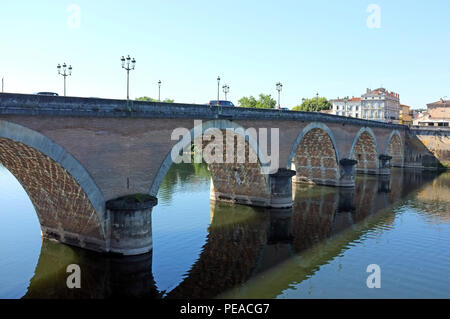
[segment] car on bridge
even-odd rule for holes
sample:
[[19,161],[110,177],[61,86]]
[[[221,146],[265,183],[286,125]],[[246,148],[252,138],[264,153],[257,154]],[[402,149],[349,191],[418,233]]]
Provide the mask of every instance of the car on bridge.
[[230,107],[234,107],[234,105],[231,101],[221,100],[212,100],[207,104],[210,106],[219,106]]
[[54,92],[38,92],[34,94],[38,95],[53,96],[59,96],[59,94]]

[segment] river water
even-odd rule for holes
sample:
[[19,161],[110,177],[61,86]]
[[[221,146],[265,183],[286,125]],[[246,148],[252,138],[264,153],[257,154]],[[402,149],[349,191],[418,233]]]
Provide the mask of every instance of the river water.
[[[358,175],[356,188],[351,190],[320,186],[294,185],[294,208],[286,210],[272,210],[209,202],[210,173],[203,164],[173,164],[164,180],[158,193],[159,204],[153,209],[152,218],[154,250],[152,254],[125,258],[109,257],[41,239],[39,223],[32,204],[23,188],[7,170],[0,166],[0,298],[98,298],[121,297],[158,298],[442,298],[450,298],[450,173],[439,174],[409,170],[393,169],[390,178]],[[66,269],[69,264],[78,264],[82,272],[80,289],[68,289],[66,285],[67,274]],[[374,272],[367,272],[367,266],[378,265],[380,288],[368,288],[367,279]]]

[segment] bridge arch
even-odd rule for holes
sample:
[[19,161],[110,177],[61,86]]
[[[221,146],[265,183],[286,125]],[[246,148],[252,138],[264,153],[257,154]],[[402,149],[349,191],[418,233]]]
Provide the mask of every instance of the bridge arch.
[[404,163],[404,144],[399,131],[397,130],[393,130],[390,135],[388,139],[388,141],[384,154],[386,154],[392,156],[391,163],[392,166],[402,167]]
[[43,236],[73,245],[101,251],[106,251],[106,221],[104,201],[103,195],[90,175],[82,165],[66,150],[44,135],[28,128],[5,120],[0,120],[0,161],[18,180],[29,196],[37,213]]
[[[260,150],[256,139],[249,135],[245,134],[245,128],[234,122],[227,120],[212,120],[200,124],[193,127],[190,131],[185,133],[181,140],[192,142],[197,138],[202,137],[207,130],[219,130],[224,131],[228,129],[233,129],[238,138],[245,138],[246,154],[253,152],[257,159],[257,163],[239,163],[209,164],[208,167],[211,172],[212,180],[211,191],[211,198],[214,199],[219,196],[223,197],[220,199],[236,201],[235,195],[229,193],[238,188],[242,194],[239,194],[242,198],[237,201],[241,203],[252,203],[257,206],[265,206],[267,198],[270,200],[270,188],[268,176],[262,173],[264,163],[268,163],[267,158]],[[151,186],[150,195],[157,196],[158,191],[163,180],[170,167],[174,162],[172,155],[173,146],[160,166]],[[187,147],[188,143],[182,147]],[[260,200],[261,205],[257,205]]]
[[[336,141],[333,132],[323,123],[314,122],[307,125],[298,136],[291,150],[288,165],[294,165],[297,173],[295,180],[297,182],[303,182],[330,185],[337,185],[340,177],[339,166],[339,161],[340,157]],[[316,146],[320,144],[321,148]]]
[[356,165],[356,171],[360,173],[376,173],[379,165],[378,160],[379,149],[377,140],[375,135],[372,129],[368,127],[362,127],[359,131],[355,137],[352,145],[349,158],[359,161]]

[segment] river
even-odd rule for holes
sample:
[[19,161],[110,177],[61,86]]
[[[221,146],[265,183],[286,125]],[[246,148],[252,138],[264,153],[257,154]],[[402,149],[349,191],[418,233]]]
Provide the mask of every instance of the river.
[[[341,189],[322,186],[294,185],[294,205],[292,209],[272,210],[209,201],[210,175],[204,164],[173,164],[166,176],[158,194],[159,204],[152,210],[153,252],[145,255],[125,258],[106,256],[41,239],[39,222],[29,197],[14,177],[4,168],[0,166],[0,298],[99,298],[122,297],[158,298],[450,298],[450,173],[438,173],[393,169],[391,178],[357,175],[356,189]],[[81,289],[68,289],[66,285],[67,274],[66,269],[69,264],[79,264],[82,274]],[[380,288],[368,288],[367,279],[371,274],[366,267],[378,264]]]

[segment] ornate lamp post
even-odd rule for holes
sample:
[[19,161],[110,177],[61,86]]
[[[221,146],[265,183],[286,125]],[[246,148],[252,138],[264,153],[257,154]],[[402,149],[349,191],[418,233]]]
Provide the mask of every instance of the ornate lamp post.
[[129,99],[129,71],[134,70],[135,68],[136,60],[128,55],[126,59],[123,55],[121,59],[122,64],[122,68],[124,68],[127,72],[127,102]]
[[158,101],[161,101],[160,96],[161,83],[162,83],[160,79],[158,82]]
[[227,100],[227,93],[229,93],[230,87],[226,84],[222,86],[223,90],[223,91],[225,95],[225,100]]
[[278,92],[278,109],[280,109],[280,93],[282,89],[283,84],[282,86],[281,82],[277,82],[276,85],[276,89]]
[[218,84],[217,95],[217,102],[218,106],[220,104],[219,100],[220,86],[220,76],[218,76],[217,79]]
[[66,63],[63,63],[62,67],[59,63],[57,66],[58,74],[62,75],[64,79],[64,96],[66,96],[66,78],[67,76],[71,76],[72,72],[72,68],[70,64],[68,68],[67,67]]

